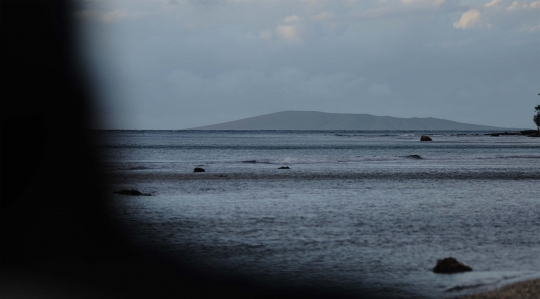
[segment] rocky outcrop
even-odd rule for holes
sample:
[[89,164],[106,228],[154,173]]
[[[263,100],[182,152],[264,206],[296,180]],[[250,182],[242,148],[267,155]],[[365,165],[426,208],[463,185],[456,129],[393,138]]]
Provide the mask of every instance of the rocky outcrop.
[[423,135],[422,135],[420,139],[420,141],[432,141],[432,140],[429,136]]
[[278,169],[291,169],[287,166],[281,166],[283,167],[279,167]]
[[520,134],[523,135],[533,135],[539,133],[539,131],[537,130],[523,130],[525,131],[521,131]]
[[193,172],[205,172],[205,169],[199,167],[195,167],[197,168],[194,168]]
[[146,193],[146,194],[134,189],[123,189],[123,190],[112,192],[114,193],[123,195],[138,196],[151,196],[151,194],[150,193]]
[[435,273],[450,274],[463,272],[472,271],[472,268],[468,266],[461,263],[454,258],[452,257],[446,257],[448,258],[440,259],[438,260],[436,265],[433,269],[434,274]]
[[521,136],[536,137],[540,137],[540,132],[537,130],[523,130],[525,131],[513,132],[506,132],[488,133],[483,135],[485,135],[494,137],[505,136]]

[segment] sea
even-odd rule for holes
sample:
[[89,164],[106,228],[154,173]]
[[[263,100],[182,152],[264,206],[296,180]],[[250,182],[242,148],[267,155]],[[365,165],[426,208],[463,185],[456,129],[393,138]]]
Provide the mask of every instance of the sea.
[[[387,298],[448,298],[491,290],[511,283],[540,277],[540,138],[504,135],[492,136],[485,131],[191,131],[94,131],[104,169],[112,179],[107,184],[112,215],[135,243],[150,247],[173,260],[192,261],[205,271],[241,275],[255,284],[302,288],[318,288],[323,292],[340,292],[361,298],[365,294]],[[471,267],[474,271],[455,274],[437,274],[432,271],[438,259],[452,257]],[[152,196],[130,196],[113,193],[123,189],[135,189]],[[429,135],[434,141],[420,142],[420,135]],[[193,172],[196,167],[203,168],[206,172]]]

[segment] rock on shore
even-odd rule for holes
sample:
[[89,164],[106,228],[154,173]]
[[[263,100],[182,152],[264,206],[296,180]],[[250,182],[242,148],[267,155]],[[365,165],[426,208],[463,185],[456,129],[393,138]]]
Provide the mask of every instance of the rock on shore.
[[433,269],[433,272],[436,273],[450,274],[463,272],[472,271],[472,268],[468,266],[463,264],[452,257],[446,257],[448,258],[440,259],[438,260],[436,265]]
[[151,194],[149,193],[143,193],[137,190],[133,189],[125,189],[121,190],[113,192],[113,193],[117,194],[135,196],[151,196]]

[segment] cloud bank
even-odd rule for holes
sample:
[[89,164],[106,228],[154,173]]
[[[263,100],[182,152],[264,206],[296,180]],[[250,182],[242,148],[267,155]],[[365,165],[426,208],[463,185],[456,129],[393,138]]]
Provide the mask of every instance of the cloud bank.
[[538,103],[540,64],[537,50],[540,46],[540,1],[509,1],[379,0],[363,1],[341,0],[222,0],[218,1],[164,0],[94,0],[81,2],[76,16],[82,23],[82,43],[101,103],[100,108],[104,127],[123,129],[180,129],[286,110],[315,110],[329,112],[367,113],[400,117],[436,117],[471,123],[510,127],[530,127],[532,110]]

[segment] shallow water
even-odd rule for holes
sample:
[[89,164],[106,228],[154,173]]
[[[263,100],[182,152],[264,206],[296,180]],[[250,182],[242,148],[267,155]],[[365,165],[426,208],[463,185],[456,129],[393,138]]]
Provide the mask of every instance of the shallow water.
[[[465,136],[456,134],[465,132],[429,132],[434,142],[419,142],[420,132],[305,132],[283,131],[228,132],[172,131],[99,131],[102,155],[108,170],[117,179],[109,186],[111,191],[128,188],[154,194],[150,197],[111,196],[114,213],[138,242],[157,248],[165,255],[184,260],[187,252],[203,268],[240,272],[263,284],[270,281],[293,286],[318,286],[330,291],[337,290],[355,294],[369,289],[383,297],[397,293],[403,298],[445,298],[489,289],[508,283],[540,276],[540,199],[540,139],[517,136],[494,137],[482,135],[487,132],[468,132]],[[450,255],[472,267],[475,271],[454,275],[440,275],[430,272],[437,260]],[[193,173],[193,168],[199,165],[207,170],[203,173]],[[289,170],[279,170],[279,166],[290,166]]]

